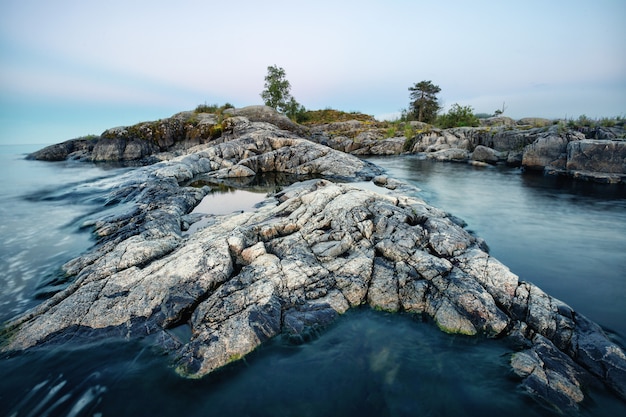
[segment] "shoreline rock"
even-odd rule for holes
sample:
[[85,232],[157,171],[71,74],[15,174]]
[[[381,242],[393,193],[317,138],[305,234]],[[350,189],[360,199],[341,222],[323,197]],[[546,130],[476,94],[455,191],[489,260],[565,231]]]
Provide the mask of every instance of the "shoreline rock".
[[[620,347],[610,341],[599,327],[532,284],[522,281],[488,253],[484,242],[466,231],[458,219],[419,200],[413,187],[382,175],[380,168],[352,156],[312,142],[266,122],[253,122],[240,115],[225,120],[219,143],[201,144],[165,161],[124,173],[122,185],[111,190],[108,201],[123,203],[117,213],[91,222],[98,240],[93,249],[63,266],[72,283],[35,308],[5,325],[3,352],[111,337],[132,338],[155,335],[158,344],[169,352],[181,375],[198,378],[248,354],[265,341],[281,333],[301,338],[311,326],[323,326],[350,308],[367,305],[375,309],[427,315],[445,332],[514,340],[519,347],[510,364],[529,393],[565,414],[577,408],[590,381],[600,381],[626,400],[626,356]],[[191,211],[207,193],[205,189],[186,186],[198,177],[221,181],[270,171],[324,177],[295,184],[267,198],[255,211],[221,216],[207,216],[205,226],[191,234],[183,233]],[[385,187],[376,192],[331,180],[372,180]],[[191,339],[182,341],[171,330],[181,326],[191,326]]]
[[[162,120],[109,129],[97,137],[75,139],[47,147],[30,155],[30,159],[54,161],[73,159],[97,162],[116,162],[149,164],[183,154],[195,146],[211,143],[218,144],[241,132],[233,133],[233,127],[243,119],[253,123],[258,122],[268,123],[301,137],[337,150],[359,156],[376,155],[398,155],[404,153],[418,153],[439,161],[467,162],[477,166],[502,164],[552,175],[564,175],[579,180],[607,183],[623,183],[626,179],[626,165],[623,154],[626,142],[623,126],[584,128],[573,130],[542,118],[526,118],[518,121],[505,117],[486,119],[481,127],[464,127],[439,130],[423,123],[411,122],[406,125],[411,138],[396,134],[373,120],[353,120],[305,126],[297,124],[268,106],[249,106],[237,109],[225,109],[220,115],[186,111]],[[595,154],[589,158],[581,146]]]

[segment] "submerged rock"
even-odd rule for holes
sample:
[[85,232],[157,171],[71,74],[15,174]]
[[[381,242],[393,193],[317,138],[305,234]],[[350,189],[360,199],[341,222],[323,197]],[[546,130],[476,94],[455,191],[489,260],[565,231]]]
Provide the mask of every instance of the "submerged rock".
[[[600,328],[530,283],[521,282],[515,274],[486,252],[484,242],[466,231],[459,220],[415,197],[416,190],[401,182],[380,175],[382,170],[353,156],[310,142],[271,124],[237,116],[229,119],[220,144],[198,146],[185,155],[125,173],[122,185],[111,191],[109,202],[121,205],[118,213],[91,222],[99,241],[92,250],[64,265],[66,274],[75,278],[69,286],[29,312],[7,324],[2,350],[9,351],[110,336],[129,338],[156,335],[154,340],[170,352],[181,375],[198,378],[246,355],[268,339],[284,333],[295,340],[304,340],[311,328],[322,328],[349,308],[364,305],[387,311],[401,311],[428,316],[445,332],[508,338],[520,342],[520,350],[510,362],[529,392],[567,413],[584,399],[584,386],[592,381],[601,381],[626,399],[626,358],[622,350],[605,336]],[[187,214],[201,201],[207,190],[185,186],[198,177],[221,181],[270,171],[326,177],[298,183],[268,197],[254,212],[207,217],[204,227],[192,233],[182,233],[195,219]],[[375,177],[380,193],[329,180],[368,180]],[[188,341],[175,337],[177,326],[190,326],[192,335]]]

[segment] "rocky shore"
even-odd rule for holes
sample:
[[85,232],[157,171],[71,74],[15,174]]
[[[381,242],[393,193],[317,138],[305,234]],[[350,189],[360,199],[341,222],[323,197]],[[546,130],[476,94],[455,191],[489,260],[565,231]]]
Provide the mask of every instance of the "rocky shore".
[[552,175],[565,175],[576,179],[606,183],[623,183],[626,179],[626,136],[623,127],[585,129],[581,130],[573,129],[541,119],[523,119],[518,122],[504,118],[485,122],[493,124],[480,127],[465,127],[446,129],[438,129],[416,122],[407,123],[409,136],[386,137],[390,132],[361,121],[352,121],[312,126],[312,139],[338,150],[357,155],[396,155],[404,153],[422,154],[429,158],[440,161],[465,162],[480,166],[503,164]]
[[[310,330],[324,327],[349,308],[365,305],[381,310],[419,314],[446,332],[490,338],[504,338],[511,342],[511,367],[526,391],[563,414],[574,413],[585,398],[586,387],[602,384],[626,401],[626,354],[603,333],[601,328],[531,283],[524,282],[488,253],[486,243],[464,230],[462,221],[421,201],[415,188],[384,175],[378,167],[354,157],[377,133],[374,128],[355,134],[350,149],[345,149],[337,127],[302,127],[262,106],[231,111],[224,119],[187,113],[173,117],[177,120],[109,130],[100,137],[58,144],[32,156],[37,159],[132,160],[152,163],[125,173],[120,184],[109,191],[108,205],[118,205],[120,210],[85,225],[93,228],[98,242],[90,251],[63,266],[70,284],[34,309],[3,325],[2,351],[14,351],[114,337],[129,338],[147,337],[168,352],[179,374],[196,379],[244,356],[269,339],[281,334],[302,342]],[[497,152],[486,164],[515,158],[530,169],[532,151],[558,137],[561,145],[548,162],[561,161],[561,150],[566,149],[565,169],[580,162],[579,154],[592,155],[584,138],[574,132],[528,131],[524,139],[502,132],[490,134],[492,142],[469,128],[417,134],[410,150],[435,154],[465,151],[480,155]],[[203,226],[191,234],[186,229],[200,218],[188,214],[210,190],[189,185],[199,179],[218,183],[266,172],[287,173],[303,180],[267,197],[255,211],[201,218]],[[368,152],[399,152],[406,146],[406,138],[372,139]],[[350,181],[372,181],[371,187],[361,189]],[[619,141],[609,140],[617,153],[621,152]],[[182,338],[180,328],[190,329],[190,336]],[[619,155],[611,160],[602,163],[619,164]],[[151,135],[149,142],[135,132]]]
[[483,126],[440,129],[418,122],[409,122],[403,125],[405,132],[399,133],[374,120],[358,120],[300,125],[266,106],[251,106],[239,109],[227,109],[220,115],[206,113],[182,112],[167,119],[110,129],[95,137],[75,139],[48,147],[32,154],[30,158],[51,161],[74,159],[94,161],[138,161],[142,163],[152,163],[163,157],[163,153],[176,155],[193,146],[206,143],[220,143],[232,133],[231,121],[237,117],[243,117],[252,122],[266,122],[305,138],[340,151],[360,156],[373,155],[398,155],[404,153],[418,153],[439,161],[465,162],[480,166],[504,164],[551,175],[564,175],[580,180],[608,183],[623,183],[626,179],[626,132],[623,125],[603,127],[568,128],[565,124],[537,118],[528,118],[517,121],[504,117],[486,119]]

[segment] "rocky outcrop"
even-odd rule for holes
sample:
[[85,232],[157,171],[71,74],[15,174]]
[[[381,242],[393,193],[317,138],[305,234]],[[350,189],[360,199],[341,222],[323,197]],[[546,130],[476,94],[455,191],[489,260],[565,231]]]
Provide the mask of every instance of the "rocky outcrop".
[[140,161],[146,163],[151,163],[156,161],[155,155],[161,152],[185,149],[201,144],[214,141],[220,137],[222,132],[222,127],[216,114],[198,113],[189,111],[179,113],[169,118],[151,122],[143,122],[132,126],[111,128],[104,131],[101,135],[87,139],[81,138],[50,146],[29,155],[30,159],[50,161],[70,159],[75,159],[98,162],[119,162]]
[[308,130],[306,127],[294,122],[286,116],[276,111],[275,109],[268,106],[256,105],[240,108],[236,108],[227,109],[223,112],[225,116],[240,116],[245,118],[252,122],[264,122],[272,124],[281,129],[293,132],[301,136],[305,136],[308,135]]
[[[443,331],[483,337],[508,337],[519,346],[510,363],[528,392],[566,413],[573,411],[585,396],[585,386],[600,381],[626,399],[626,355],[600,328],[530,283],[523,282],[487,252],[483,241],[467,232],[457,219],[415,197],[416,190],[399,181],[381,176],[378,168],[349,155],[309,141],[273,125],[237,116],[227,120],[221,143],[200,146],[177,158],[127,172],[110,192],[108,204],[119,204],[119,210],[89,223],[99,241],[92,250],[63,266],[72,283],[36,308],[5,325],[2,349],[12,351],[104,337],[130,338],[151,335],[153,341],[168,351],[182,376],[200,377],[244,356],[270,338],[286,333],[293,340],[305,339],[311,328],[322,328],[351,307],[368,305],[376,309],[420,314],[433,320]],[[186,186],[199,177],[218,181],[234,177],[251,176],[267,170],[326,177],[298,183],[268,197],[255,211],[203,218],[203,226],[193,233],[184,233],[185,226],[199,219],[187,215],[208,190]],[[329,181],[333,178],[366,180],[375,176],[375,183],[387,187],[375,192]],[[190,327],[191,337],[181,338],[175,328]]]
[[523,155],[522,164],[526,169],[531,170],[543,171],[545,167],[550,166],[557,168],[564,168],[567,161],[567,156],[566,151],[568,142],[568,138],[558,135],[544,135],[525,147]]
[[[527,118],[516,121],[506,117],[496,117],[483,120],[481,128],[465,127],[446,129],[437,129],[423,123],[411,122],[390,128],[372,118],[313,124],[305,126],[296,123],[267,105],[224,109],[220,114],[190,112],[182,112],[163,120],[110,129],[93,138],[81,138],[48,147],[29,155],[33,159],[56,161],[70,158],[91,161],[152,163],[182,154],[185,150],[201,144],[223,142],[233,135],[233,127],[241,117],[251,123],[260,122],[267,123],[333,149],[359,156],[372,155],[397,155],[403,153],[424,153],[428,158],[440,161],[469,162],[475,165],[505,164],[535,171],[601,182],[620,182],[626,177],[614,165],[619,163],[621,145],[624,132],[623,126],[569,128],[546,119]],[[575,145],[569,150],[570,144],[585,139],[607,140],[615,142],[609,146],[594,146],[594,157],[588,158]],[[237,134],[241,134],[246,127],[239,125]],[[398,127],[402,127],[404,135],[396,131]]]
[[490,164],[495,164],[503,159],[497,151],[493,149],[482,145],[478,145],[473,151],[471,159],[474,161],[482,162]]
[[588,171],[612,174],[626,175],[626,141],[608,140],[581,140],[568,143],[566,151],[567,153],[567,160],[566,169],[570,171]]
[[[513,166],[520,166],[526,170],[558,175],[567,175],[574,178],[600,182],[618,183],[625,179],[623,149],[625,141],[614,136],[620,133],[617,129],[602,129],[603,135],[613,134],[614,139],[594,140],[587,139],[582,131],[562,129],[555,125],[547,127],[537,127],[525,129],[495,128],[458,128],[442,130],[436,129],[421,133],[411,140],[410,153],[424,153],[428,158],[440,161],[448,161],[492,164],[503,163]],[[539,126],[541,120],[525,120]]]
[[93,150],[98,141],[98,137],[93,138],[81,138],[69,140],[58,144],[51,145],[45,148],[35,152],[27,156],[28,159],[50,161],[63,161],[67,159],[71,156],[84,155],[89,155]]
[[402,153],[406,140],[405,136],[396,136],[388,137],[388,132],[376,122],[371,120],[349,120],[349,121],[321,124],[310,126],[311,140],[340,151],[350,153],[356,155],[397,155]]
[[549,119],[534,117],[527,117],[521,119],[516,122],[516,124],[521,126],[544,127],[554,124],[554,121]]

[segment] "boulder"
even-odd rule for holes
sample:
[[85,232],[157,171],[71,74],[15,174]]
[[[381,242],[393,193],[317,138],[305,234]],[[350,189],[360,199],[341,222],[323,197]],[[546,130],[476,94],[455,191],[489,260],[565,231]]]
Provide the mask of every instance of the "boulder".
[[[407,138],[403,137],[394,137],[380,140],[376,140],[368,143],[369,146],[367,152],[368,155],[398,155],[402,153],[404,144]],[[355,154],[364,154],[361,152],[352,152]],[[362,146],[360,149],[364,149]]]
[[581,140],[568,143],[567,148],[567,162],[566,169],[573,171],[579,171],[596,172],[620,174],[626,174],[626,141],[608,140]]
[[498,152],[491,148],[485,146],[479,145],[473,150],[471,157],[472,160],[480,162],[484,162],[490,164],[495,164],[500,160],[500,156]]
[[540,137],[531,144],[526,146],[523,153],[522,166],[528,170],[543,171],[545,167],[549,166],[557,168],[565,168],[567,153],[566,155],[568,141],[567,138],[557,135],[547,134]]
[[432,159],[439,161],[452,161],[457,162],[468,161],[470,154],[467,150],[463,149],[453,148],[445,149],[434,152],[428,153],[426,154],[427,158]]
[[233,108],[224,110],[223,114],[226,116],[239,116],[244,117],[253,122],[266,122],[274,125],[281,129],[290,131],[301,135],[305,135],[309,132],[307,128],[294,122],[285,115],[280,113],[275,109],[271,107],[262,105],[254,105],[241,108]]

